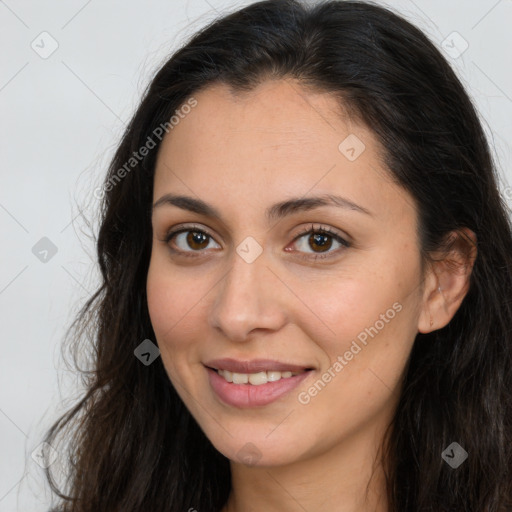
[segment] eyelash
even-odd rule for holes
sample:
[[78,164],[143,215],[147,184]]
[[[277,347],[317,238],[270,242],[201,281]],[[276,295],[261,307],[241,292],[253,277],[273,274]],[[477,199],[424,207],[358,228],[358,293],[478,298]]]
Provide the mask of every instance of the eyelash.
[[[350,243],[328,227],[315,228],[313,223],[311,226],[305,228],[294,238],[293,242],[295,242],[307,234],[316,234],[327,235],[333,238],[343,246],[337,250],[324,253],[317,253],[313,256],[302,256],[302,259],[307,260],[313,260],[330,258],[332,255],[352,246]],[[202,229],[196,226],[187,226],[176,230],[172,230],[166,233],[163,241],[168,244],[177,235],[184,232],[194,232],[206,235],[208,238],[212,239],[214,238]],[[201,250],[197,251],[193,250],[189,251],[176,250],[171,248],[172,253],[178,253],[186,257],[197,257],[197,252],[204,252]]]

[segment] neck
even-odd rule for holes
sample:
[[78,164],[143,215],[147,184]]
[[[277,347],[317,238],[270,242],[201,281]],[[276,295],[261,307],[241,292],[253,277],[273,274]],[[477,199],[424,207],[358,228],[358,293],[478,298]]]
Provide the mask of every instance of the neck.
[[262,510],[269,512],[295,512],[299,510],[330,510],[338,512],[388,512],[388,507],[384,473],[379,458],[383,433],[369,427],[365,432],[360,431],[346,438],[343,443],[334,447],[330,446],[323,451],[309,456],[305,455],[290,464],[279,466],[247,466],[231,461],[232,490],[228,500],[221,512],[258,512]]

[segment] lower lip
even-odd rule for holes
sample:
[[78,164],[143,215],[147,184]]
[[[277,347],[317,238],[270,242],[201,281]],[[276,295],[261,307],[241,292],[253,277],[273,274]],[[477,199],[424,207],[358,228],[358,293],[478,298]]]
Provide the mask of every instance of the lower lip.
[[213,369],[206,368],[208,373],[209,381],[212,387],[222,401],[229,405],[241,408],[245,408],[257,406],[263,406],[273,402],[291,391],[307,378],[312,371],[306,371],[295,376],[287,378],[282,378],[278,381],[259,385],[229,383]]

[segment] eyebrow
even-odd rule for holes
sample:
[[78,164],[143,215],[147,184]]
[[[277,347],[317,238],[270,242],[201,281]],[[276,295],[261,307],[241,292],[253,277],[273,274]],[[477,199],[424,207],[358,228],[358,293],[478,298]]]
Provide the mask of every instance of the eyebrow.
[[[373,216],[372,212],[348,199],[340,196],[329,194],[305,198],[292,198],[275,204],[266,209],[266,218],[270,222],[298,212],[306,211],[323,206],[335,206],[347,210],[351,210]],[[153,204],[153,210],[164,205],[173,205],[182,209],[215,219],[222,220],[222,216],[216,208],[209,204],[199,199],[183,195],[175,195],[170,193],[164,195]]]

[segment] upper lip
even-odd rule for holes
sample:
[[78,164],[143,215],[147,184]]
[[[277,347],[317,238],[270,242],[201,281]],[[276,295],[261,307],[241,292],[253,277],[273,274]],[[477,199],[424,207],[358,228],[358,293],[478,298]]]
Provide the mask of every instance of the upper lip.
[[301,365],[293,364],[267,359],[255,359],[247,361],[243,361],[230,358],[223,358],[209,361],[205,363],[205,366],[218,370],[219,369],[225,370],[236,373],[242,373],[247,374],[256,373],[264,371],[283,371],[300,372],[304,370],[312,369],[312,367],[307,365]]

